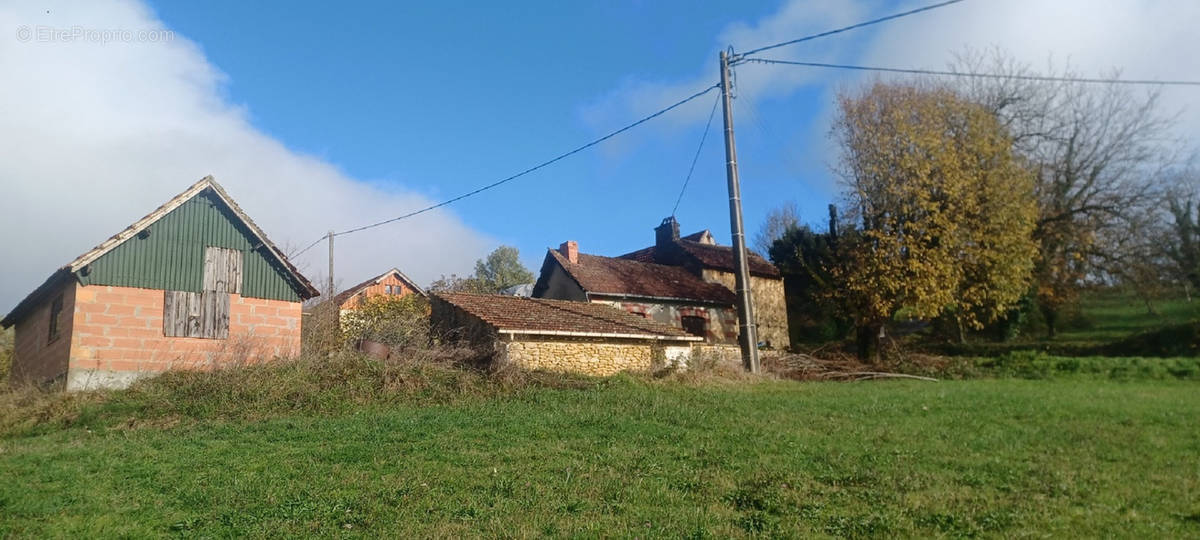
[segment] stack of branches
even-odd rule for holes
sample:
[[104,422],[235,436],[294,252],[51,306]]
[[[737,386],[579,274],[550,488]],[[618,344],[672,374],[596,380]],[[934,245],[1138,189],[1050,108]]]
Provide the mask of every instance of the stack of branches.
[[897,378],[912,379],[936,382],[935,378],[886,371],[882,371],[878,366],[861,362],[855,356],[839,352],[823,352],[820,357],[808,354],[798,353],[763,358],[764,369],[782,378],[798,380],[860,381]]

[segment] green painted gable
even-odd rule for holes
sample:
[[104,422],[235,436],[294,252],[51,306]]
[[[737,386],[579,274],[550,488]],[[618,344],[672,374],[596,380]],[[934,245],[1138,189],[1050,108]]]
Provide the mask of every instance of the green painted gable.
[[242,296],[299,302],[304,287],[296,283],[289,272],[283,268],[235,214],[210,190],[204,190],[154,223],[141,233],[119,245],[76,273],[80,282],[85,285],[104,285],[195,292],[201,292],[205,248],[209,246],[236,249],[243,252]]

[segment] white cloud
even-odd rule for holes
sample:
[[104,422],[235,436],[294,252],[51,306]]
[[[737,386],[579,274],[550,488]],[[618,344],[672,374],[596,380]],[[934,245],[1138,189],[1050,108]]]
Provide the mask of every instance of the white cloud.
[[[1161,0],[1054,0],[1005,0],[965,2],[842,34],[767,51],[759,56],[766,58],[900,67],[943,69],[968,47],[979,50],[999,47],[1035,70],[1068,65],[1081,76],[1105,76],[1117,68],[1125,78],[1200,80],[1200,34],[1194,28],[1200,17],[1200,2]],[[678,81],[629,80],[583,110],[585,119],[633,117],[652,111],[716,80],[716,51],[730,44],[740,52],[928,4],[928,0],[910,1],[897,6],[859,0],[794,0],[784,3],[777,12],[753,23],[733,22],[716,37],[716,45],[694,77]],[[834,151],[827,136],[835,92],[874,74],[799,67],[745,64],[737,68],[738,95],[746,98],[734,107],[751,108],[747,104],[791,95],[803,87],[817,87],[825,95],[816,126],[793,126],[777,123],[779,135],[805,139],[797,148],[808,162],[829,161]],[[1200,104],[1194,87],[1168,87],[1163,89],[1160,103],[1164,114],[1179,114],[1177,136],[1193,142],[1200,136]],[[669,116],[672,128],[703,123],[710,102],[698,99],[685,111]]]
[[[151,11],[133,0],[58,4],[48,13],[35,2],[0,5],[0,107],[0,149],[0,224],[7,238],[0,259],[0,309],[11,306],[57,268],[139,218],[204,175],[212,174],[280,247],[302,247],[331,228],[339,230],[385,218],[428,205],[431,201],[417,194],[354,179],[316,157],[299,154],[249,124],[244,109],[229,102],[223,93],[224,76],[185,35],[159,42],[139,41],[139,32],[167,30]],[[442,273],[468,268],[493,242],[445,211],[434,211],[398,225],[337,238],[337,272],[343,284],[350,284],[395,265],[422,283]],[[43,40],[45,29],[75,29],[131,31],[134,41],[95,42],[100,36]],[[325,273],[325,252],[321,245],[296,261],[314,281]]]
[[[732,24],[715,37],[714,47],[703,56],[697,55],[702,64],[695,77],[680,81],[661,81],[632,77],[582,110],[584,119],[595,126],[612,125],[611,118],[634,118],[646,115],[719,81],[718,52],[730,46],[737,52],[856,22],[867,13],[863,6],[842,0],[817,0],[804,2],[796,1],[785,4],[778,12],[752,24],[740,22]],[[735,94],[754,100],[784,95],[802,85],[820,83],[822,74],[802,70],[749,67],[736,70]],[[805,44],[804,49],[783,48],[769,52],[771,58],[827,61],[843,58],[854,47],[846,41],[826,40]],[[711,106],[711,99],[700,99],[692,102],[662,120],[668,128],[691,125],[706,120]]]

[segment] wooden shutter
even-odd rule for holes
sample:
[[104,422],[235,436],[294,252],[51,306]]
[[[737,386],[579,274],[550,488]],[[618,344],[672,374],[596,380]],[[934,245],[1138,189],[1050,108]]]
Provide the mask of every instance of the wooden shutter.
[[241,250],[214,247],[205,247],[205,257],[203,271],[203,283],[202,290],[223,293],[233,293],[240,294],[242,289],[242,265],[243,259]]
[[186,337],[216,339],[227,339],[229,334],[229,314],[230,298],[229,294],[206,291],[200,293],[179,291],[164,291],[164,334],[169,337]]

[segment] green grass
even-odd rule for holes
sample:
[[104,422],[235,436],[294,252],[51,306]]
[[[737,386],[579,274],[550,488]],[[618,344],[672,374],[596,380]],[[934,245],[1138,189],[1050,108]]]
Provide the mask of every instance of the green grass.
[[466,395],[377,402],[325,415],[304,404],[256,419],[205,406],[192,416],[160,415],[158,422],[125,428],[120,411],[134,411],[129,400],[99,401],[65,428],[14,431],[0,439],[0,536],[399,536],[404,537],[515,536],[722,537],[761,534],[776,536],[1106,536],[1151,537],[1200,535],[1200,393],[1195,382],[1178,380],[1008,379],[939,382],[803,383],[784,382],[687,384],[621,377],[578,390],[529,386],[504,395]]
[[1150,331],[1160,328],[1200,320],[1200,299],[1189,302],[1183,297],[1163,299],[1153,302],[1156,313],[1150,313],[1142,301],[1129,293],[1117,290],[1097,290],[1082,295],[1080,306],[1081,318],[1073,323],[1069,320],[1054,341],[1088,343],[1116,341],[1138,333]]

